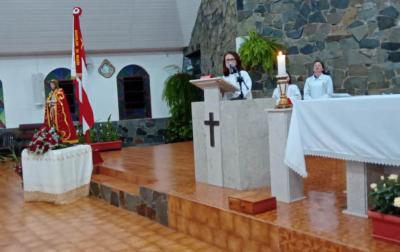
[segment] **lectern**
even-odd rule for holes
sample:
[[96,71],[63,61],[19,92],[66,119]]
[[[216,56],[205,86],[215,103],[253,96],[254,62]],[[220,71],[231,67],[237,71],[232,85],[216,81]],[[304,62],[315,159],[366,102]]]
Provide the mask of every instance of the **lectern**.
[[209,126],[209,131],[206,133],[207,139],[210,139],[210,143],[207,147],[206,153],[207,153],[207,164],[208,181],[214,185],[223,186],[222,158],[220,124],[220,112],[219,105],[222,98],[222,92],[233,92],[239,89],[226,81],[222,78],[211,78],[205,79],[191,80],[191,83],[204,90],[204,124]]
[[218,186],[239,189],[249,189],[269,185],[269,157],[265,154],[268,147],[268,126],[265,117],[262,116],[264,109],[274,107],[274,99],[257,99],[228,101],[222,100],[222,92],[235,92],[237,88],[222,78],[210,78],[212,79],[196,80],[190,82],[203,90],[205,101],[192,103],[193,139],[194,146],[195,168],[196,181],[210,184]]

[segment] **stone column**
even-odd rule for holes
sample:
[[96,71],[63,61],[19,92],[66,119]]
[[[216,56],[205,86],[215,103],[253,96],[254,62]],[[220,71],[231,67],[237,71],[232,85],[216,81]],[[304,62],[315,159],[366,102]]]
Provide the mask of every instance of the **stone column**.
[[346,177],[347,199],[347,209],[343,211],[343,213],[357,216],[362,217],[367,217],[367,211],[368,199],[367,195],[368,191],[367,178],[367,165],[361,162],[347,161],[346,164]]
[[299,200],[304,199],[303,184],[303,178],[293,171],[287,166],[284,163],[284,159],[289,128],[292,109],[266,109],[268,118],[269,148],[271,179],[271,194],[276,197],[278,201],[280,201],[288,203]]

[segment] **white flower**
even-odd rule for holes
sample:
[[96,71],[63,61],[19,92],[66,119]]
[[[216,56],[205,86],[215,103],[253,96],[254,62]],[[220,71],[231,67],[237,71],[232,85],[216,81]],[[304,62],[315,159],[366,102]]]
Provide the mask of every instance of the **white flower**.
[[396,197],[394,200],[394,201],[393,205],[398,208],[400,208],[400,197]]
[[376,190],[377,186],[377,184],[376,183],[372,183],[370,186],[371,189]]
[[380,176],[381,181],[385,180],[384,179],[384,176]]
[[398,179],[398,175],[396,174],[392,174],[387,178],[390,180],[397,181]]

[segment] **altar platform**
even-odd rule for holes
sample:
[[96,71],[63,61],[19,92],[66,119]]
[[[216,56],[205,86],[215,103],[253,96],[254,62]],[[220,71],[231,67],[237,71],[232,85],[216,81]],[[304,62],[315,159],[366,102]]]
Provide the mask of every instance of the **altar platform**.
[[[343,214],[342,210],[346,208],[346,187],[345,162],[331,159],[307,157],[306,162],[309,175],[304,181],[305,199],[290,204],[278,202],[276,210],[256,215],[249,215],[230,210],[228,204],[228,196],[241,191],[195,182],[193,142],[180,143],[145,147],[130,147],[117,151],[101,153],[105,162],[95,168],[91,186],[91,195],[102,199],[113,205],[138,213],[174,229],[229,251],[400,251],[400,246],[374,239],[371,235],[371,221],[367,219]],[[269,188],[259,188],[266,193],[269,194]]]

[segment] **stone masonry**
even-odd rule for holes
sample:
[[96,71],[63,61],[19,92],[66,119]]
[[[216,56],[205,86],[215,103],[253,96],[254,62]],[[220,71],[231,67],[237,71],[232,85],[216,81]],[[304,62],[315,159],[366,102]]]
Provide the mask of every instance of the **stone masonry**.
[[[316,58],[324,61],[333,79],[335,92],[347,92],[355,95],[362,94],[400,93],[400,0],[277,0],[273,1],[263,0],[242,0],[232,1],[215,0],[211,1],[203,0],[189,50],[196,44],[202,55],[202,71],[221,75],[220,60],[215,57],[221,57],[225,51],[234,49],[233,37],[246,35],[249,30],[255,30],[266,37],[271,37],[276,39],[287,47],[286,51],[288,55],[288,68],[295,82],[303,89],[305,78],[312,73],[312,63]],[[265,81],[260,87],[266,97],[270,95],[273,87]],[[217,9],[224,5],[231,15],[218,18],[214,18],[224,10]],[[262,82],[264,78],[257,78],[264,73],[252,73],[253,82]],[[225,28],[236,26],[236,30]]]
[[198,15],[192,35],[191,41],[189,47],[185,50],[185,55],[201,50],[201,70],[202,74],[218,74],[222,73],[222,61],[223,55],[226,51],[235,50],[235,39],[237,36],[237,13],[235,1],[230,0],[226,1],[222,0],[202,0]]

